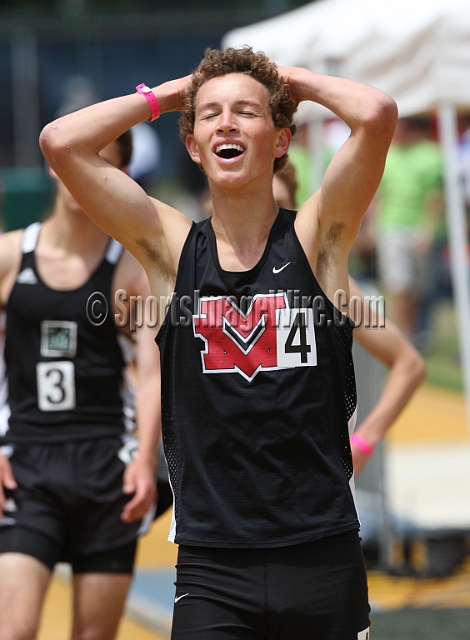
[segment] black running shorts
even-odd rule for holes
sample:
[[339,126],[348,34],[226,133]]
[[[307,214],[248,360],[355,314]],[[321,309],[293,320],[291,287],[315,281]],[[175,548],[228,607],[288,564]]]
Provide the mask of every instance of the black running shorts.
[[[17,529],[41,534],[43,541],[53,541],[58,553],[55,561],[72,561],[79,566],[88,566],[87,558],[95,557],[97,566],[102,563],[101,554],[112,549],[126,550],[121,555],[128,567],[137,536],[145,529],[143,520],[125,524],[121,519],[122,509],[131,496],[124,495],[122,490],[125,465],[118,455],[124,444],[120,437],[114,436],[92,440],[53,444],[14,445],[10,461],[18,486],[16,490],[7,492],[7,508],[0,523],[0,531]],[[36,537],[39,559],[49,566],[54,559],[49,542],[45,556],[45,544],[38,544],[41,537]],[[8,551],[12,540],[17,544],[28,536],[0,535],[0,552]],[[24,553],[29,553],[29,545],[25,546]]]
[[183,546],[179,549],[172,635],[172,640],[307,640],[364,640],[368,638],[369,612],[366,571],[358,532],[349,532],[320,540],[295,546],[263,549],[217,549]]

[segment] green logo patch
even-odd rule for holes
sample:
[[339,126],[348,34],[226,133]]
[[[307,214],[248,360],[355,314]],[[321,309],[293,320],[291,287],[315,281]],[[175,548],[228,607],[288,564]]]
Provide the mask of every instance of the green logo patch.
[[77,323],[69,321],[58,321],[44,320],[41,324],[41,355],[47,357],[73,357],[76,355],[77,341]]

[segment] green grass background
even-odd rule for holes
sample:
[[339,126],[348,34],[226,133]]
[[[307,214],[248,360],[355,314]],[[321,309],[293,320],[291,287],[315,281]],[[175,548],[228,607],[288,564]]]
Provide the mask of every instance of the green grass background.
[[463,392],[463,381],[459,351],[459,342],[456,321],[455,309],[451,301],[442,301],[437,304],[432,313],[432,330],[430,338],[423,355],[427,369],[426,383]]

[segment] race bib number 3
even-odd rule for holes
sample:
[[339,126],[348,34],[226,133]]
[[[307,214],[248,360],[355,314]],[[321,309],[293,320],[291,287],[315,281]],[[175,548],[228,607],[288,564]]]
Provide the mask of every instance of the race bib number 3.
[[53,362],[44,362],[38,363],[36,367],[38,399],[38,406],[41,411],[53,411],[73,409],[76,403],[75,396],[75,377],[74,364],[69,361],[57,361]]

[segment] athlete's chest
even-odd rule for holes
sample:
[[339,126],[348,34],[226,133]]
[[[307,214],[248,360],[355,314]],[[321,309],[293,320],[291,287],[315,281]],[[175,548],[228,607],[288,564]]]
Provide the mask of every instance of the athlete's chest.
[[174,305],[186,304],[185,313],[173,312],[172,319],[185,316],[187,340],[199,354],[203,374],[220,373],[237,373],[251,382],[259,372],[318,367],[322,347],[334,340],[333,309],[316,285],[311,273],[299,253],[277,248],[253,271],[240,274],[221,272],[213,262],[203,264],[203,260],[196,266],[192,289],[188,286],[183,295],[175,296]]

